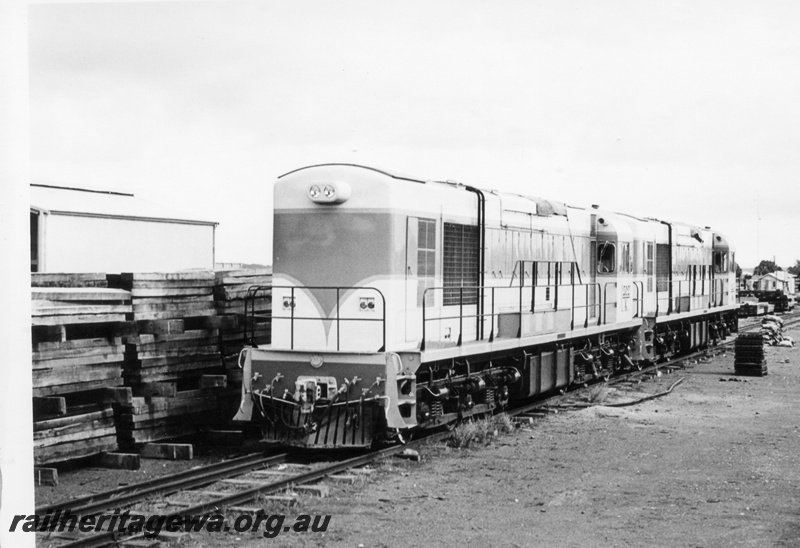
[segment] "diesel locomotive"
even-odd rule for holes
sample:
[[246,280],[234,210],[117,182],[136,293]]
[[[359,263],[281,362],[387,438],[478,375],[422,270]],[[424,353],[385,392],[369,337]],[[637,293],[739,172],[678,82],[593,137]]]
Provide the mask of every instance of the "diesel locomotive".
[[242,401],[235,419],[260,423],[266,441],[287,445],[322,448],[363,447],[501,409],[513,402],[598,379],[679,353],[713,344],[737,329],[734,249],[724,235],[714,229],[608,211],[595,206],[583,208],[541,198],[483,189],[450,181],[424,180],[348,163],[303,167],[279,177],[274,188],[274,239],[273,286],[251,289],[250,298],[272,290],[271,345],[246,347],[238,358],[243,371]]

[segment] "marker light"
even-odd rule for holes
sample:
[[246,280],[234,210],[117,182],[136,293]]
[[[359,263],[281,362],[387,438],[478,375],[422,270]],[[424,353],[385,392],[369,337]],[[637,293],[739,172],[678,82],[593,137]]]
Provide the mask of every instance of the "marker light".
[[342,203],[350,197],[351,191],[349,184],[342,182],[331,182],[329,183],[320,183],[311,185],[308,190],[307,195],[313,202],[324,204],[335,204]]

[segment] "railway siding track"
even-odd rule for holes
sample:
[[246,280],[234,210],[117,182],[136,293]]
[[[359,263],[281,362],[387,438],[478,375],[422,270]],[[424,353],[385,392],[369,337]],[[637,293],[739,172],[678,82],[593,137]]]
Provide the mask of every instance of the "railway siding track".
[[[95,515],[104,511],[110,513],[135,504],[140,504],[159,497],[184,493],[192,500],[207,497],[202,502],[188,503],[170,498],[164,503],[168,506],[179,506],[180,510],[162,513],[167,521],[171,517],[200,515],[228,510],[243,513],[257,513],[260,509],[242,506],[263,496],[269,495],[331,477],[335,478],[342,472],[358,468],[402,452],[424,441],[442,439],[450,433],[442,433],[402,445],[389,447],[323,466],[314,467],[288,462],[291,454],[285,453],[271,456],[253,455],[206,467],[187,471],[172,478],[161,478],[60,504],[43,507],[37,510],[37,516],[67,510],[78,515]],[[58,548],[80,548],[122,546],[145,537],[144,533],[127,534],[118,532],[105,532],[76,538],[66,538],[66,543],[58,544]],[[46,539],[52,541],[60,537],[55,535]],[[325,485],[316,489],[325,493]],[[277,465],[284,465],[283,469],[273,469]],[[291,468],[299,472],[288,472]]]

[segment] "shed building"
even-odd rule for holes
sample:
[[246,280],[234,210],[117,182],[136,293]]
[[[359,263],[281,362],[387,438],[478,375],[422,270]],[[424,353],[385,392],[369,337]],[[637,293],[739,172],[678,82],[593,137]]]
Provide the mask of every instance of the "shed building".
[[218,223],[206,220],[190,219],[167,208],[136,197],[130,193],[35,183],[31,185],[30,229],[31,241],[31,272],[122,272],[167,271],[196,268],[213,268],[215,257],[215,231]]
[[794,296],[795,292],[795,276],[792,275],[785,271],[777,271],[758,277],[754,277],[752,281],[752,289],[762,291],[772,291],[781,290],[785,294]]

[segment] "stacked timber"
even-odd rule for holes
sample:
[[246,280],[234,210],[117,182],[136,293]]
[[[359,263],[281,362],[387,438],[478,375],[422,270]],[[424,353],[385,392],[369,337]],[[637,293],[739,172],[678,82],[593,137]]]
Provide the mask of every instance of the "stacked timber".
[[[183,387],[195,387],[200,376],[207,374],[214,374],[222,371],[218,345],[219,330],[213,327],[217,323],[205,319],[198,321],[191,319],[176,319],[167,321],[159,320],[149,320],[136,322],[139,334],[128,338],[125,350],[125,375],[126,385],[136,388],[154,382],[174,382]],[[196,328],[186,328],[187,324]]]
[[34,287],[31,291],[32,302],[33,396],[46,396],[83,391],[122,384],[122,366],[124,359],[124,348],[121,337],[135,332],[135,326],[130,320],[132,311],[129,291],[97,287]]
[[119,276],[109,276],[109,280],[114,287],[130,290],[133,301],[133,310],[136,320],[159,320],[211,316],[216,315],[212,290],[214,283],[214,272],[207,270],[193,270],[189,271],[162,273],[124,273]]
[[764,349],[763,338],[761,333],[740,333],[737,337],[735,345],[735,354],[734,367],[736,375],[751,376],[763,376],[767,374],[767,364]]
[[[235,270],[220,270],[215,273],[214,295],[217,312],[221,315],[234,315],[237,321],[235,327],[222,330],[220,337],[220,348],[225,364],[232,376],[231,381],[238,381],[235,377],[239,371],[236,360],[241,349],[247,344],[270,344],[272,267],[253,267]],[[252,297],[245,305],[248,294]]]
[[51,287],[59,287],[76,288],[80,287],[87,288],[91,287],[100,288],[105,288],[109,287],[106,273],[101,273],[31,273],[31,286],[40,288]]
[[213,297],[214,273],[208,269],[165,273],[125,273],[110,279],[111,283],[130,291],[137,334],[126,339],[124,380],[133,390],[133,401],[116,406],[119,441],[124,446],[191,435],[219,421],[217,394],[202,389],[206,378],[224,378],[225,371],[220,357],[219,346],[220,329],[235,323],[235,318],[218,317]]
[[120,446],[127,448],[139,444],[174,438],[179,438],[199,433],[219,424],[220,419],[218,395],[214,388],[226,386],[225,376],[203,376],[204,380],[208,379],[207,386],[192,390],[177,390],[176,383],[152,383],[140,387],[140,396],[133,397],[130,402],[117,404],[115,408]]
[[114,388],[123,384],[124,337],[135,332],[135,324],[131,321],[132,311],[130,292],[106,287],[105,274],[33,274],[31,295],[32,339],[32,365],[34,424],[34,458],[37,465],[86,456],[116,449],[117,443],[112,406]]
[[229,389],[220,393],[220,409],[223,416],[229,418],[236,414],[240,402],[241,370],[238,366],[238,356],[244,346],[252,344],[259,345],[270,343],[272,268],[255,266],[236,269],[219,270],[215,272],[214,298],[218,314],[236,319],[235,325],[220,331],[220,350],[226,370]]
[[195,388],[200,375],[218,373],[221,367],[218,344],[220,320],[216,314],[212,292],[214,281],[214,273],[206,269],[180,272],[162,273],[124,273],[117,277],[109,277],[111,283],[131,292],[133,312],[138,334],[127,338],[125,352],[125,374],[126,384],[134,389],[134,395],[138,396],[139,388],[146,384],[156,382],[174,382],[183,387]]
[[113,409],[110,402],[85,405],[66,404],[67,397],[34,398],[34,419],[33,429],[34,451],[34,463],[40,465],[93,455],[117,449],[118,445]]

